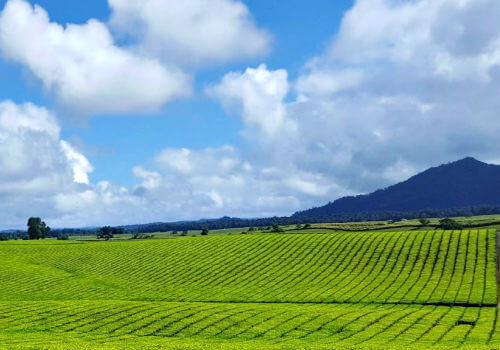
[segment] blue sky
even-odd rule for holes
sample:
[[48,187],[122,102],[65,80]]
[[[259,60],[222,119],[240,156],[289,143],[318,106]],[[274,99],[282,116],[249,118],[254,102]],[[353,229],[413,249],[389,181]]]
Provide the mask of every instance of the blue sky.
[[[192,98],[174,102],[164,106],[160,112],[151,114],[112,116],[103,115],[84,122],[62,118],[62,137],[71,140],[86,151],[86,155],[95,167],[90,177],[92,181],[109,180],[130,187],[134,181],[131,168],[166,147],[181,147],[194,148],[215,147],[226,144],[237,144],[239,140],[238,130],[242,127],[238,120],[224,112],[218,103],[203,95],[202,91],[205,86],[218,79],[230,70],[243,70],[248,66],[265,62],[270,69],[286,68],[292,78],[297,75],[304,65],[311,57],[321,54],[337,29],[343,14],[352,4],[352,0],[330,1],[322,0],[316,1],[313,8],[302,0],[275,1],[245,1],[257,24],[269,30],[273,37],[272,49],[266,57],[243,60],[233,63],[216,65],[202,70],[196,77],[195,94]],[[37,81],[26,77],[27,73],[17,64],[0,60],[0,80],[10,83],[0,85],[0,99],[10,99],[19,103],[29,101],[50,108],[55,108],[51,97],[44,94]],[[30,2],[41,6],[48,12],[51,20],[61,24],[72,23],[84,23],[93,17],[106,22],[111,14],[107,1],[63,1],[45,0]],[[4,7],[6,0],[1,0],[0,7]]]
[[6,228],[20,226],[28,215],[44,216],[54,226],[78,226],[190,219],[227,215],[249,217],[287,214],[324,203],[344,195],[368,192],[404,179],[425,168],[472,155],[486,162],[498,162],[498,103],[500,60],[499,2],[495,1],[417,0],[263,1],[215,0],[209,3],[199,0],[162,0],[54,1],[0,0],[0,119],[0,196],[5,204],[0,209],[0,220]]

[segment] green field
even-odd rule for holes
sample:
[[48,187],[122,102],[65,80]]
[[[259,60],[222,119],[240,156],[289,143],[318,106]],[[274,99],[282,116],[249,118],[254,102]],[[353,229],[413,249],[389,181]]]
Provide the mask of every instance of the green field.
[[243,348],[412,348],[500,348],[500,327],[497,322],[496,234],[494,230],[466,230],[458,231],[349,232],[286,234],[250,234],[129,241],[9,241],[0,243],[0,345],[9,348],[25,348],[32,344],[34,348],[89,348]]
[[[394,222],[382,221],[347,222],[343,223],[313,223],[308,227],[297,229],[297,225],[281,225],[281,228],[288,233],[332,233],[340,231],[349,232],[372,231],[411,231],[434,230],[439,229],[439,222],[442,218],[429,218],[429,225],[423,226],[418,219],[406,220]],[[500,230],[500,215],[480,215],[482,216],[456,217],[453,218],[466,229],[485,229]],[[210,235],[230,235],[246,233],[273,233],[271,227],[266,226],[262,227],[253,227],[254,231],[248,232],[249,227],[230,228],[210,230]],[[155,239],[172,238],[176,238],[181,236],[181,231],[177,231],[174,235],[172,230],[167,232],[154,232],[150,233]],[[75,235],[68,237],[72,240],[96,240],[96,234],[92,235]],[[131,239],[132,234],[130,233],[115,235],[114,240],[122,240]],[[189,230],[186,236],[199,236],[202,230]]]

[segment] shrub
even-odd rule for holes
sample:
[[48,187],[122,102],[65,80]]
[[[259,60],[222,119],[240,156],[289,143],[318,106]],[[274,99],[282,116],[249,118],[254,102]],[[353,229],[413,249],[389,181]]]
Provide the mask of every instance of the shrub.
[[423,218],[419,219],[419,221],[420,222],[422,226],[426,226],[429,225],[430,221],[430,220],[426,218]]
[[113,228],[109,226],[105,226],[100,228],[97,234],[97,238],[100,239],[104,239],[108,240],[112,238],[113,238]]
[[456,221],[456,220],[449,218],[444,218],[439,221],[439,227],[445,230],[458,230],[463,228],[463,225]]
[[133,233],[131,239],[149,239],[154,238],[154,235],[152,234],[137,233]]
[[278,224],[274,224],[272,227],[272,232],[284,232],[283,228],[279,225]]
[[29,239],[32,240],[36,239],[36,240],[45,238],[50,232],[50,227],[46,225],[44,221],[43,221],[38,217],[30,217],[27,222]]

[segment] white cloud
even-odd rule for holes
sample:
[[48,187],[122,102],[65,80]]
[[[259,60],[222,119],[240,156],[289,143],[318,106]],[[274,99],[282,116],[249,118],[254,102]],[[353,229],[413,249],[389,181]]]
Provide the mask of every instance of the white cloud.
[[35,76],[41,80],[45,89],[54,94],[58,103],[76,114],[88,115],[104,113],[121,113],[154,111],[173,98],[190,94],[190,78],[177,68],[164,66],[154,59],[141,56],[116,46],[108,29],[103,23],[92,19],[82,25],[68,24],[64,27],[49,20],[47,12],[38,5],[32,6],[24,0],[9,0],[0,16],[0,50],[7,58],[25,65]]
[[78,183],[89,184],[88,173],[93,171],[93,167],[88,160],[84,155],[76,151],[67,141],[61,140],[60,143],[61,147],[67,158],[68,162],[72,165],[73,173],[74,173],[73,180]]
[[[296,210],[322,204],[343,195],[369,191],[391,184],[427,167],[471,155],[484,160],[498,159],[500,126],[498,114],[500,107],[500,27],[496,26],[500,19],[499,3],[495,0],[471,1],[432,0],[406,1],[382,0],[359,0],[345,16],[339,32],[323,55],[311,59],[296,81],[289,81],[286,70],[269,70],[265,65],[227,74],[206,90],[242,120],[244,137],[238,147],[226,146],[200,149],[168,148],[153,156],[148,166],[141,165],[132,169],[138,183],[130,189],[107,183],[85,184],[90,166],[62,148],[58,128],[50,113],[33,106],[5,105],[3,115],[0,121],[0,193],[5,197],[0,213],[9,213],[25,204],[19,192],[58,187],[42,208],[42,195],[35,196],[33,202],[53,216],[55,222],[74,226],[188,219],[229,215],[250,217],[288,214]],[[36,166],[47,170],[33,169],[33,159],[42,159]],[[298,98],[290,102],[295,91]],[[38,117],[29,119],[30,112]],[[22,112],[7,112],[19,108]]]
[[47,110],[29,103],[18,105],[10,101],[2,101],[0,105],[0,199],[0,217],[4,226],[11,224],[17,224],[17,217],[25,218],[40,212],[52,215],[54,207],[51,198],[53,194],[75,190],[88,181],[88,173],[92,171],[92,167],[86,158],[65,141],[60,139],[59,132],[60,128],[54,116]]
[[188,149],[184,148],[179,150],[177,149],[166,149],[156,156],[157,162],[161,163],[165,168],[169,168],[175,171],[183,173],[191,172],[194,165],[190,159],[192,152]]
[[[282,209],[283,202],[296,208],[298,203],[290,194],[290,189],[294,187],[296,178],[289,180],[279,169],[265,171],[252,166],[248,161],[243,161],[241,153],[231,146],[223,146],[216,148],[207,148],[199,150],[178,149],[170,148],[159,152],[154,158],[155,171],[147,170],[141,167],[135,168],[136,175],[143,181],[135,187],[134,193],[150,201],[157,201],[156,205],[168,208],[163,215],[174,215],[169,219],[188,219],[229,215],[252,217],[265,215],[286,214]],[[314,185],[306,189],[307,192],[314,191]],[[301,183],[298,185],[307,188],[307,184]]]
[[133,171],[133,175],[142,180],[141,186],[146,189],[149,190],[155,189],[161,185],[161,176],[158,172],[150,171],[147,170],[140,166],[136,166],[132,169]]
[[192,64],[199,65],[265,55],[269,48],[270,37],[267,32],[256,27],[246,6],[241,1],[227,0],[186,0],[182,1],[170,0],[107,0],[112,10],[111,24],[118,32],[128,34],[135,39],[140,50],[161,58],[165,61],[181,65]]
[[500,16],[500,2],[493,0],[474,1],[470,0],[430,0],[408,1],[374,0],[358,0],[353,8],[344,16],[339,33],[325,57],[329,64],[356,65],[375,71],[383,66],[387,68],[399,68],[413,69],[413,75],[418,75],[425,78],[436,77],[453,81],[467,79],[488,79],[489,70],[500,63],[499,51],[500,47],[499,31],[496,25]]
[[311,179],[309,179],[305,176],[302,177],[298,176],[292,176],[286,179],[285,180],[290,189],[294,195],[300,194],[304,194],[321,197],[329,193],[330,187],[329,185],[322,183],[321,175],[313,175]]
[[487,161],[500,150],[494,140],[499,131],[497,114],[500,105],[496,96],[500,90],[500,29],[495,25],[500,19],[500,3],[494,0],[476,1],[434,0],[404,1],[380,0],[358,0],[350,11],[345,14],[338,33],[325,53],[310,60],[296,84],[299,101],[286,108],[290,111],[287,117],[297,119],[303,145],[298,140],[294,141],[298,153],[302,155],[301,165],[312,171],[316,169],[326,176],[335,179],[345,188],[355,192],[372,190],[405,178],[410,174],[430,166],[471,155]]
[[296,86],[297,90],[300,95],[300,98],[304,98],[304,91],[309,95],[327,96],[341,91],[348,88],[352,88],[357,86],[363,81],[363,71],[356,69],[333,70],[321,68],[319,69],[312,69],[310,73],[299,77]]
[[[1,101],[0,106],[0,220],[2,228],[22,228],[29,216],[40,216],[51,226],[84,226],[110,223],[114,224],[140,222],[149,218],[158,218],[158,212],[164,210],[155,202],[134,194],[128,189],[103,181],[93,185],[89,180],[89,174],[93,169],[88,159],[74,148],[70,143],[60,138],[60,128],[53,114],[46,109],[29,103],[19,105],[9,101]],[[142,182],[142,186],[157,188],[160,179],[158,174],[137,168],[134,173]]]
[[184,148],[180,149],[170,148],[164,150],[155,156],[155,163],[161,168],[170,173],[175,173],[186,174],[190,173],[205,174],[225,174],[233,170],[240,162],[236,155],[233,147],[229,146],[223,146],[216,149],[208,148],[201,151],[194,151]]
[[266,66],[262,64],[257,69],[247,68],[244,73],[236,72],[227,73],[219,84],[208,88],[207,92],[211,95],[221,100],[224,106],[231,110],[236,110],[243,118],[247,126],[251,128],[256,127],[259,132],[263,132],[267,135],[290,132],[295,130],[295,126],[293,122],[286,119],[286,111],[283,101],[289,90],[287,76],[287,72],[284,70],[268,71]]
[[[496,137],[500,132],[498,120],[500,81],[500,29],[494,24],[500,21],[500,4],[492,0],[479,1],[423,0],[417,1],[359,0],[344,17],[339,32],[323,55],[311,59],[295,82],[287,82],[286,70],[271,71],[263,66],[240,73],[230,73],[208,91],[225,106],[237,110],[245,124],[243,132],[247,137],[246,154],[241,158],[252,157],[252,167],[266,172],[268,176],[259,180],[270,185],[279,171],[289,194],[304,208],[326,202],[344,194],[370,191],[404,179],[424,168],[471,155],[486,160],[494,158],[500,150]],[[263,92],[270,81],[280,81],[282,94],[270,94]],[[291,84],[297,94],[296,101],[288,102],[284,99]],[[286,123],[294,125],[296,133],[284,133]],[[265,137],[255,137],[260,131]]]
[[[70,145],[59,139],[59,126],[51,113],[45,109],[31,104],[17,105],[10,101],[2,101],[0,105],[0,173],[2,188],[17,187],[16,184],[29,182],[44,184],[35,191],[39,192],[46,192],[54,189],[68,182],[67,175],[71,175],[70,184],[73,180],[73,176],[86,176],[86,173],[92,170],[86,158],[72,149]],[[71,151],[71,155],[67,152]]]

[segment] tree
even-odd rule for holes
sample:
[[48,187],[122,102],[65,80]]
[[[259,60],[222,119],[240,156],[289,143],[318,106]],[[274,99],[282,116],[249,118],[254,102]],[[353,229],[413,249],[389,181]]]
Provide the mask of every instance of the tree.
[[183,230],[181,234],[181,236],[187,236],[188,232],[188,230]]
[[110,240],[109,239],[113,238],[113,228],[109,226],[105,226],[100,228],[97,234],[97,238],[99,239],[103,238],[102,239]]
[[118,235],[126,234],[125,233],[125,231],[123,227],[119,227],[103,226],[105,227],[101,227],[97,233],[97,238],[102,238],[108,240]]
[[45,224],[46,223],[42,221],[42,230],[43,234],[42,238],[44,238],[48,236],[51,230],[51,228]]
[[281,226],[277,224],[273,224],[272,227],[272,231],[275,232],[282,232],[284,231],[282,227]]
[[154,238],[154,235],[150,234],[146,234],[142,233],[134,232],[132,235],[130,239],[149,239]]
[[460,223],[453,219],[449,218],[444,218],[439,221],[439,227],[445,230],[459,230],[463,228],[463,227]]
[[124,234],[125,232],[124,228],[120,227],[113,227],[115,228],[111,228],[111,232],[113,236]]
[[30,217],[28,220],[27,224],[28,228],[28,236],[30,240],[38,239],[42,239],[46,237],[49,233],[50,231],[50,227],[45,224],[39,217]]
[[61,233],[57,235],[57,240],[68,240],[69,238],[69,236],[67,234]]
[[429,225],[430,221],[430,220],[426,218],[423,218],[419,219],[419,221],[420,222],[422,226],[426,226]]
[[201,234],[202,235],[208,235],[209,229],[208,231],[208,227],[207,229],[206,227],[202,229]]
[[307,223],[303,226],[304,229],[308,229],[311,228],[311,224]]
[[297,230],[299,230],[303,228],[301,224],[297,224],[296,227]]

